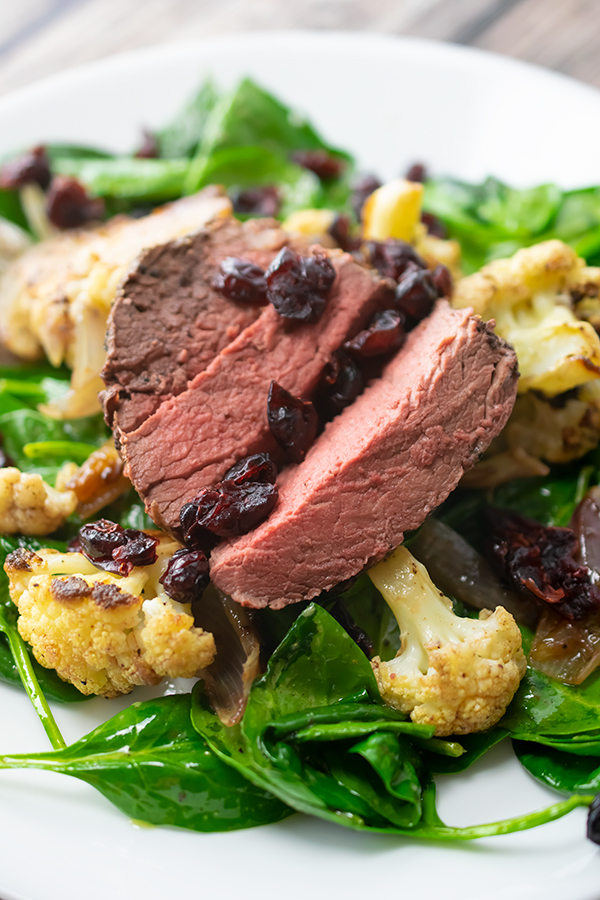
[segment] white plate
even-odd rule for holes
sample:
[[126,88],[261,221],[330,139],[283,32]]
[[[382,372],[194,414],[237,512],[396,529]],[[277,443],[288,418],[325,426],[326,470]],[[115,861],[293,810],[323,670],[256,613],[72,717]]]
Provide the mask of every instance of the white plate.
[[[491,173],[522,186],[552,179],[565,186],[600,183],[600,95],[592,89],[528,65],[458,47],[412,40],[344,34],[249,34],[153,48],[70,71],[0,100],[0,153],[46,140],[81,141],[126,151],[137,144],[141,127],[163,124],[205,75],[212,73],[225,86],[247,73],[309,116],[330,140],[354,152],[363,167],[391,177],[416,160],[426,161],[433,171],[477,180]],[[142,828],[131,823],[91,788],[68,777],[44,773],[0,772],[0,895],[3,900],[161,900],[169,898],[242,897],[253,900],[277,893],[289,900],[342,897],[357,900],[373,895],[429,898],[439,894],[447,900],[597,900],[600,895],[600,851],[584,838],[585,814],[582,810],[533,831],[460,845],[435,845],[358,834],[299,815],[276,826],[222,835],[201,835],[177,829]],[[548,805],[557,796],[537,784],[520,767],[506,746],[492,751],[466,774],[440,780],[440,814],[453,825],[490,821]],[[46,750],[46,737],[22,693],[0,685],[0,753]],[[67,740],[74,740],[128,702],[94,700],[82,706],[55,706],[56,716]]]

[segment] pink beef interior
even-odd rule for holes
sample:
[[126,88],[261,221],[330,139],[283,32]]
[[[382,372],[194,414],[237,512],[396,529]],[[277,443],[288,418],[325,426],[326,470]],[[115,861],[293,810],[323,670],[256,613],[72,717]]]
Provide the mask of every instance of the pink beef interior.
[[518,375],[515,352],[468,310],[452,310],[446,301],[439,301],[432,314],[411,333],[406,343],[376,382],[328,425],[303,462],[281,474],[279,502],[269,519],[249,534],[218,546],[211,557],[211,576],[216,586],[240,603],[255,607],[281,607],[289,603],[310,599],[361,571],[401,543],[404,532],[415,528],[453,491],[466,468],[470,467],[505,424],[515,401]]
[[326,365],[344,341],[362,329],[374,312],[390,305],[393,300],[388,285],[371,272],[359,266],[347,255],[340,255],[333,260],[337,276],[321,320],[312,324],[297,324],[284,319],[270,306],[214,359],[207,368],[192,380],[185,391],[162,403],[154,413],[135,430],[119,435],[122,455],[126,464],[126,472],[145,501],[148,511],[156,523],[171,530],[178,527],[181,506],[192,499],[200,489],[215,484],[235,462],[252,453],[265,450],[277,457],[280,452],[270,434],[266,414],[268,390],[273,378],[294,395],[304,398],[311,397]]
[[111,312],[107,340],[107,359],[102,374],[107,387],[102,396],[108,422],[122,433],[133,431],[157,410],[163,400],[181,393],[195,376],[204,370],[219,353],[259,316],[261,308],[236,305],[213,290],[211,282],[225,256],[239,256],[266,267],[289,238],[272,219],[251,220],[243,224],[230,217],[216,219],[200,232],[153,248],[144,253],[126,279]]

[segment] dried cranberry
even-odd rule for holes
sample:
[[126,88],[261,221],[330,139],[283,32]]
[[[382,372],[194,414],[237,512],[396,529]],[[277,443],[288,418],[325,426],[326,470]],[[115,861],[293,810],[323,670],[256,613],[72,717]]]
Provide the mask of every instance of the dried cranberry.
[[49,219],[54,225],[60,229],[76,228],[94,220],[102,218],[104,211],[104,201],[100,198],[91,198],[83,186],[75,179],[67,176],[59,175],[54,177],[51,183],[47,198],[46,208]]
[[4,440],[4,436],[0,431],[0,468],[15,466],[14,460],[5,452],[3,448]]
[[229,192],[235,214],[263,217],[274,217],[278,215],[281,204],[281,197],[278,189],[275,185],[236,190]]
[[443,239],[447,238],[447,230],[444,224],[438,217],[431,213],[423,212],[421,215],[421,221],[426,227],[428,233],[436,237]]
[[432,273],[432,279],[437,291],[439,297],[450,297],[453,290],[453,283],[452,276],[447,267],[439,263],[434,269]]
[[[195,537],[200,539],[200,548],[204,546],[203,532],[207,531],[221,538],[230,538],[244,534],[256,527],[268,516],[277,502],[278,489],[275,484],[256,482],[247,482],[239,484],[233,481],[222,481],[214,487],[203,490],[182,511],[182,523],[187,540],[194,544]],[[192,523],[189,505],[196,508],[194,519]]]
[[267,416],[271,434],[293,462],[298,463],[304,459],[308,450],[313,442],[317,432],[318,416],[314,406],[311,402],[302,400],[290,393],[275,381],[271,381],[267,405]]
[[299,165],[311,171],[323,180],[330,180],[339,177],[342,173],[345,167],[345,161],[322,149],[318,150],[295,151],[292,155],[292,160]]
[[325,369],[315,400],[315,404],[320,414],[326,419],[331,419],[354,401],[364,388],[364,377],[356,362],[340,350]]
[[343,345],[343,349],[350,355],[358,360],[393,352],[401,346],[405,338],[402,315],[396,310],[385,310],[375,315],[367,329],[362,331],[354,338]]
[[239,485],[251,481],[274,484],[277,477],[277,467],[269,455],[265,453],[261,453],[252,455],[241,460],[228,470],[223,477],[223,481],[232,481]]
[[493,558],[515,589],[549,603],[561,616],[572,621],[580,620],[592,611],[600,609],[600,586],[592,583],[590,569],[578,562],[577,556],[579,549],[577,536],[571,528],[548,527],[511,511],[490,508],[488,519],[492,537],[490,549]]
[[399,282],[396,292],[396,302],[399,309],[407,318],[407,325],[412,326],[423,319],[430,313],[434,303],[438,296],[438,291],[432,277],[432,273],[428,270],[423,270],[414,266],[406,270]]
[[212,488],[203,489],[193,500],[181,507],[180,520],[185,542],[194,548],[209,552],[215,544],[215,537],[231,537],[246,533],[254,528],[269,515],[278,498],[278,489],[275,482],[277,472],[275,465],[269,456],[261,453],[252,455],[242,460],[228,470],[223,480]]
[[366,175],[353,184],[351,202],[354,213],[357,219],[360,220],[363,206],[367,198],[383,184],[373,175]]
[[408,242],[391,238],[382,242],[370,241],[365,242],[364,247],[368,260],[382,276],[398,281],[408,268],[415,268],[426,269],[426,263]]
[[214,288],[228,299],[238,303],[252,305],[262,305],[267,303],[265,273],[261,267],[247,260],[233,257],[227,257],[221,262],[219,270],[212,282]]
[[80,528],[77,543],[73,540],[69,545],[69,550],[81,552],[100,569],[128,576],[134,566],[145,566],[153,564],[157,558],[156,549],[159,541],[154,537],[134,529],[125,529],[115,523],[102,519],[96,522],[85,525]]
[[0,449],[0,468],[11,467],[15,466],[14,460],[7,454],[5,452],[1,447]]
[[596,795],[589,808],[587,823],[587,838],[596,844],[600,844],[600,793]]
[[333,618],[343,627],[346,632],[370,660],[374,653],[374,645],[372,640],[366,632],[356,623],[354,619],[348,611],[342,599],[337,599],[329,611]]
[[113,550],[112,559],[120,564],[124,564],[130,571],[132,567],[143,566],[149,566],[156,562],[157,558],[156,548],[158,547],[158,540],[154,537],[143,532],[132,529],[127,529],[124,533],[127,542]]
[[142,142],[140,147],[135,154],[135,158],[142,159],[154,159],[160,157],[160,149],[157,137],[154,133],[146,129],[144,129],[142,133]]
[[51,179],[50,162],[44,146],[37,146],[31,150],[3,164],[0,170],[0,187],[4,189],[18,189],[29,183],[36,183],[45,190],[48,186]]
[[198,505],[194,502],[190,502],[183,505],[180,512],[180,523],[183,534],[184,542],[188,545],[197,549],[201,549],[207,555],[219,540],[205,528],[199,525],[197,521]]
[[351,232],[350,219],[348,215],[337,215],[329,229],[329,233],[341,249],[347,252],[352,252],[358,250],[361,244],[361,240],[359,236],[353,236]]
[[298,321],[309,322],[317,321],[324,311],[326,304],[326,296],[335,281],[335,270],[329,258],[323,253],[317,253],[309,257],[302,257],[290,248],[284,247],[270,265],[265,274],[267,285],[267,298],[282,317]]
[[406,180],[413,182],[418,182],[423,183],[427,178],[426,168],[424,164],[417,162],[410,166],[405,176]]
[[79,541],[81,549],[85,556],[93,562],[111,560],[113,551],[124,545],[127,541],[124,529],[119,525],[108,520],[101,519],[96,522],[84,525],[79,529]]
[[178,603],[191,603],[200,599],[209,582],[209,565],[206,555],[200,550],[193,550],[183,549],[175,552],[159,581],[169,596]]

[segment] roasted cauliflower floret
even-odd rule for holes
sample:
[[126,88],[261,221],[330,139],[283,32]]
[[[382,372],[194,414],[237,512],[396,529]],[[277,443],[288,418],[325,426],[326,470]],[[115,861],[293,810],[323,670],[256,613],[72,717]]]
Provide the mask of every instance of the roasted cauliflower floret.
[[402,646],[395,659],[385,663],[378,656],[371,661],[382,697],[387,704],[408,714],[414,722],[435,726],[435,735],[465,734],[488,729],[500,719],[514,695],[527,668],[519,629],[511,615],[501,606],[492,613],[483,609],[478,620],[458,617],[454,614],[450,600],[437,590],[424,567],[404,547],[400,547],[389,557],[370,570],[369,575],[391,609],[400,627]]
[[31,644],[35,657],[42,666],[55,669],[61,678],[72,683],[83,693],[113,697],[130,692],[137,685],[157,685],[164,676],[189,678],[212,663],[216,652],[213,635],[195,626],[190,605],[175,602],[166,593],[159,580],[173,554],[182,546],[166,535],[152,532],[159,540],[156,562],[150,566],[136,567],[124,578],[98,569],[81,553],[62,553],[47,549],[38,551],[16,550],[7,557],[5,565],[11,598],[19,610],[18,628],[23,639]]
[[120,215],[95,228],[63,232],[28,249],[8,267],[0,282],[0,339],[16,354],[28,359],[37,359],[44,353],[55,367],[64,362],[73,370],[70,392],[44,410],[57,418],[72,418],[99,412],[98,392],[104,387],[99,375],[105,360],[104,340],[109,312],[121,280],[142,250],[197,230],[213,218],[230,214],[231,204],[219,189],[210,187],[197,194],[171,203],[137,220]]
[[574,308],[576,302],[600,284],[600,269],[587,268],[572,248],[556,239],[519,250],[512,258],[495,260],[476,273],[460,280],[455,288],[451,304],[457,308],[472,307],[484,320],[495,319],[497,333],[511,343],[516,350],[521,374],[519,393],[535,388],[550,397],[570,390],[600,376],[600,339],[591,324],[578,318]]
[[518,396],[513,412],[504,430],[492,443],[479,463],[465,474],[461,482],[462,487],[491,488],[515,478],[548,475],[550,470],[546,463],[561,463],[580,458],[598,445],[600,438],[600,381],[590,381],[573,391],[550,400],[535,392],[529,392]]
[[17,467],[0,468],[0,532],[9,534],[16,533],[41,536],[54,532],[77,507],[77,495],[71,490],[60,491],[47,484],[39,474],[22,473]]

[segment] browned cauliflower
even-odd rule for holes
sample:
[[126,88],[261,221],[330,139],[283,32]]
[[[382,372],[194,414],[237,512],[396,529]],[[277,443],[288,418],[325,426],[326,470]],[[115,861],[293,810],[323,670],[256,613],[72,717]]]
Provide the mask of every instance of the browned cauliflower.
[[492,612],[483,609],[478,620],[455,616],[451,602],[433,584],[424,566],[415,559],[405,547],[400,547],[389,557],[370,570],[369,575],[391,609],[400,627],[402,646],[396,658],[386,662],[377,657],[371,661],[382,697],[387,704],[408,714],[414,722],[435,726],[435,735],[465,734],[488,729],[500,719],[515,694],[526,668],[520,632],[512,616],[501,606]]
[[550,399],[532,391],[519,395],[509,421],[500,435],[492,443],[479,463],[464,475],[461,483],[463,487],[491,488],[515,478],[548,475],[550,470],[546,463],[564,463],[579,458],[598,445],[600,438],[600,381],[590,381],[572,392]]
[[77,496],[72,490],[60,491],[47,484],[39,474],[22,473],[17,467],[0,468],[0,533],[20,533],[28,535],[46,535],[56,530],[75,509],[77,505]]
[[571,247],[557,240],[552,240],[518,251],[513,257],[494,261],[480,271],[458,282],[452,300],[454,307],[470,306],[485,319],[495,318],[497,332],[515,346],[520,367],[519,396],[506,428],[487,450],[483,460],[465,475],[463,485],[488,489],[515,478],[549,474],[547,463],[566,462],[580,457],[598,444],[600,437],[600,340],[594,326],[600,325],[600,268],[586,266]]
[[10,554],[5,563],[11,597],[19,611],[18,628],[23,639],[31,644],[35,657],[42,666],[55,669],[61,678],[72,683],[83,693],[113,697],[130,692],[137,685],[157,685],[164,676],[190,678],[213,662],[216,651],[213,635],[195,626],[190,606],[175,602],[166,593],[159,580],[173,554],[182,546],[169,537],[158,532],[151,533],[159,539],[156,562],[150,566],[134,568],[128,576],[122,577],[98,569],[81,552],[63,553],[47,548],[36,552],[20,549]]
[[183,198],[138,219],[118,216],[95,228],[65,231],[26,250],[7,267],[0,282],[0,338],[16,355],[35,360],[44,353],[55,367],[64,362],[73,370],[70,392],[46,408],[49,414],[59,418],[70,418],[93,414],[100,410],[98,392],[104,387],[99,375],[106,356],[104,344],[108,315],[120,281],[142,250],[197,230],[213,218],[230,214],[231,203],[219,188],[209,187],[195,195]]
[[578,318],[576,308],[584,298],[598,292],[600,284],[600,268],[587,267],[571,247],[557,240],[551,240],[518,251],[511,258],[495,260],[476,273],[460,280],[455,288],[451,303],[457,308],[472,307],[484,320],[495,319],[497,333],[513,345],[518,357],[520,372],[519,393],[535,388],[550,398],[600,377],[600,339],[591,324]]

